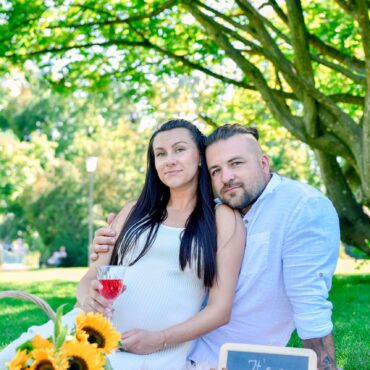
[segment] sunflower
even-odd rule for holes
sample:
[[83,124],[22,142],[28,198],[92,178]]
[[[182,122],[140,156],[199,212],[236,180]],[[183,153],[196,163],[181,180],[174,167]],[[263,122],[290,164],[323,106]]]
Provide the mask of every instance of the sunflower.
[[104,368],[105,360],[103,355],[99,349],[94,345],[88,343],[74,342],[68,342],[63,345],[61,352],[62,357],[68,361],[67,369],[80,370],[103,370]]
[[11,362],[7,363],[8,369],[11,370],[21,370],[25,368],[26,364],[26,362],[28,359],[27,351],[26,350],[20,351],[19,349],[16,353],[15,357],[13,358]]
[[38,335],[37,335],[33,338],[32,343],[33,347],[36,349],[46,349],[53,350],[54,348],[52,343],[48,340]]
[[29,370],[63,370],[67,369],[67,364],[68,363],[64,362],[64,366],[59,366],[58,362],[54,354],[53,353],[52,349],[45,349],[37,348],[31,352],[31,356],[33,357],[34,361],[31,366]]
[[117,347],[120,340],[120,334],[113,328],[112,323],[99,313],[95,313],[91,312],[87,313],[86,315],[81,311],[76,318],[76,338],[81,342],[88,342],[92,344],[96,344],[98,348],[107,354]]

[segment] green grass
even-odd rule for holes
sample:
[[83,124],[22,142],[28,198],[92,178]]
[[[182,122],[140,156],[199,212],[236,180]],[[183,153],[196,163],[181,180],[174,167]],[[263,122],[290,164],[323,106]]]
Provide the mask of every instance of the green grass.
[[[30,326],[36,325],[40,325],[48,321],[48,316],[37,306],[33,303],[18,299],[8,298],[0,300],[0,349],[18,337],[22,333],[27,330]],[[22,290],[36,295],[48,302],[54,311],[62,304],[67,304],[64,308],[64,312],[70,311],[76,302],[75,297],[75,292],[77,283],[73,282],[51,281],[41,281],[43,282],[21,283],[0,282],[0,291],[7,290]]]
[[[337,362],[338,366],[346,370],[370,370],[370,275],[354,275],[350,276],[335,276],[333,280],[333,287],[330,293],[330,299],[334,305],[333,312],[334,334]],[[294,332],[288,346],[298,347],[302,346],[300,340]]]
[[[334,325],[334,333],[338,366],[346,370],[370,370],[370,275],[354,275],[352,276],[335,276],[330,298],[334,305],[333,317]],[[31,325],[38,325],[47,321],[47,316],[35,304],[13,299],[2,299],[0,303],[0,349],[16,338]],[[0,290],[15,289],[24,290],[37,295],[46,300],[54,310],[61,304],[66,303],[65,312],[71,309],[75,303],[75,294],[76,282],[46,281],[45,282],[23,283],[0,283]],[[296,334],[294,333],[288,345],[301,348],[301,343]]]

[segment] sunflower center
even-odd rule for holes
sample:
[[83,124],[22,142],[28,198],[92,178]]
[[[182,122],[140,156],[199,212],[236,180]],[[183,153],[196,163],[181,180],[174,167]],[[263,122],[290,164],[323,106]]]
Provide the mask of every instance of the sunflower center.
[[77,356],[73,356],[72,359],[69,360],[69,364],[68,369],[71,370],[88,370],[88,366],[86,362],[83,358]]
[[83,330],[87,333],[88,337],[88,342],[92,344],[97,344],[98,348],[104,348],[105,344],[105,340],[104,336],[101,335],[101,333],[90,327],[84,327]]
[[39,362],[35,368],[35,370],[55,370],[55,369],[51,362],[47,360],[43,360]]

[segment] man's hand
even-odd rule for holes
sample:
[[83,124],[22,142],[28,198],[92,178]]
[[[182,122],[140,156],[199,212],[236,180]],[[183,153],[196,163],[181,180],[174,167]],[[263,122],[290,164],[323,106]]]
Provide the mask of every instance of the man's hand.
[[[93,242],[93,250],[90,256],[90,261],[95,262],[99,257],[99,253],[105,253],[109,251],[109,248],[113,247],[116,241],[117,236],[115,231],[108,227],[98,229],[95,233],[95,236]],[[116,216],[113,212],[108,215],[108,225],[111,225]]]
[[303,344],[305,348],[312,349],[317,355],[317,370],[337,370],[335,358],[334,339],[333,341],[332,333],[322,338],[315,338],[311,339],[303,340]]

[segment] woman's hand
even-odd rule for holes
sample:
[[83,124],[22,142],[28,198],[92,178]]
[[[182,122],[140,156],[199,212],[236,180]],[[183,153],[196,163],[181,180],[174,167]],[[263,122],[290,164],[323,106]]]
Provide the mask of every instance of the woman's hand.
[[133,329],[128,331],[121,334],[121,341],[122,345],[120,348],[121,350],[136,354],[148,354],[164,349],[166,346],[166,337],[164,331],[152,331],[137,329]]
[[92,280],[90,286],[89,291],[84,300],[81,306],[82,310],[86,312],[92,311],[94,312],[98,312],[108,317],[112,310],[112,303],[103,297],[99,292],[102,288],[102,284],[97,280]]

